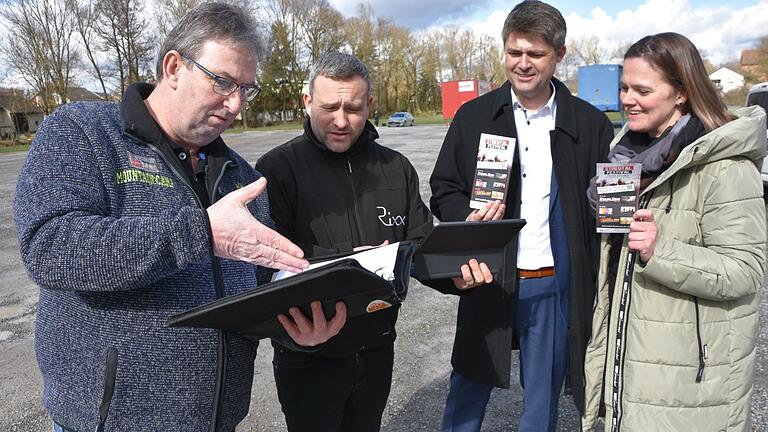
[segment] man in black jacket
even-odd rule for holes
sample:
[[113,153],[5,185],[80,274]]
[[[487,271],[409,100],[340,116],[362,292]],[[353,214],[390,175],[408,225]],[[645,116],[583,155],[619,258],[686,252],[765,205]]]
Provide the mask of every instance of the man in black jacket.
[[[367,120],[371,107],[370,80],[366,66],[352,55],[330,52],[319,59],[312,72],[308,94],[303,98],[310,117],[304,126],[304,134],[265,154],[257,163],[257,169],[267,177],[271,214],[279,231],[302,248],[308,258],[352,251],[363,247],[423,238],[432,230],[432,216],[420,197],[418,176],[414,168],[404,156],[375,142],[378,137],[376,130]],[[338,303],[336,315],[327,324],[321,309],[316,304],[311,321],[295,308],[279,319],[288,333],[299,345],[316,347],[310,351],[275,340],[274,372],[279,397],[289,431],[378,431],[390,389],[393,364],[393,345],[399,304],[348,320],[337,336],[327,340],[322,331],[338,324],[339,312],[344,313],[344,304]],[[473,260],[462,268],[463,276],[454,281],[456,288],[465,289],[493,280],[488,267]]]
[[[558,397],[568,368],[569,381],[577,407],[583,411],[583,363],[590,326],[595,287],[598,241],[585,192],[595,171],[595,164],[604,160],[613,132],[607,117],[585,102],[571,95],[563,84],[552,78],[557,64],[565,54],[566,23],[556,8],[536,0],[528,0],[517,5],[507,17],[502,33],[508,82],[499,88],[462,106],[450,126],[430,180],[433,193],[431,211],[442,221],[524,218],[527,222],[520,235],[516,262],[506,263],[518,267],[518,280],[504,286],[494,284],[477,289],[461,298],[452,361],[451,387],[446,404],[443,431],[478,431],[493,387],[509,387],[512,347],[518,342],[520,350],[520,378],[524,396],[520,431],[556,431]],[[474,212],[469,206],[481,132],[511,138],[516,144],[508,192],[504,202],[493,202]]]

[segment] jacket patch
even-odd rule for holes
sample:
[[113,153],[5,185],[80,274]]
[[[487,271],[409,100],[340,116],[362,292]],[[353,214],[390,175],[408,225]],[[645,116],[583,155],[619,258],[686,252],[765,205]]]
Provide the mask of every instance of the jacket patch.
[[404,226],[406,222],[406,216],[400,215],[393,215],[383,206],[377,206],[377,210],[381,213],[378,216],[378,218],[383,225],[388,227],[397,226]]
[[138,182],[143,183],[168,187],[174,187],[174,183],[172,179],[168,177],[160,175],[148,173],[137,169],[127,169],[116,172],[116,181],[118,185],[134,182]]
[[370,302],[366,308],[366,312],[371,313],[376,312],[380,310],[386,309],[392,306],[391,304],[385,301],[381,300],[374,300]]
[[154,158],[146,156],[141,156],[128,152],[128,161],[131,168],[137,169],[148,172],[159,173],[160,171],[158,161]]

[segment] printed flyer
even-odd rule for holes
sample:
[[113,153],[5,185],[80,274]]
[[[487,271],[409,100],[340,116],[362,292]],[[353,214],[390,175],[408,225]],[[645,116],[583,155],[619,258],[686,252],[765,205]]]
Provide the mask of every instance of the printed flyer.
[[503,202],[506,196],[515,148],[515,138],[482,133],[479,142],[477,158],[477,163],[470,202],[470,207],[474,209],[481,209],[488,202],[499,200]]
[[598,163],[596,180],[597,198],[597,233],[628,233],[630,224],[633,220],[633,215],[637,208],[641,169],[641,164],[623,163]]

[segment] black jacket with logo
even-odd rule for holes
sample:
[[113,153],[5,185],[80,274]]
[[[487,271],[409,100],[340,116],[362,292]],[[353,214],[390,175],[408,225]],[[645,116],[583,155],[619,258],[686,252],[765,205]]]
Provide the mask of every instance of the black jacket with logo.
[[[304,125],[304,134],[270,151],[258,160],[256,167],[268,180],[268,192],[272,217],[280,233],[302,248],[307,259],[351,251],[354,247],[380,244],[386,240],[391,243],[406,240],[421,240],[432,230],[432,216],[420,197],[418,175],[408,160],[398,152],[375,143],[379,135],[371,124],[367,123],[359,139],[345,153],[333,153],[313,135],[308,119]],[[313,353],[319,356],[340,357],[352,355],[364,347],[382,346],[394,342],[398,307],[392,307],[365,316],[350,318],[339,334]]]

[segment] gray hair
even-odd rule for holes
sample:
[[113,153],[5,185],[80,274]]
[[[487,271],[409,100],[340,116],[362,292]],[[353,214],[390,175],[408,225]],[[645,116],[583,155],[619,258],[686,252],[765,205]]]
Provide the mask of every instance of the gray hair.
[[209,2],[199,4],[184,15],[167,36],[158,53],[156,68],[158,82],[163,79],[162,65],[165,54],[172,50],[177,51],[190,59],[195,59],[199,56],[204,44],[209,41],[230,42],[237,46],[249,49],[254,56],[259,57],[262,51],[262,42],[255,19],[243,9],[237,6],[224,3]]
[[329,52],[319,57],[314,65],[310,74],[309,89],[309,94],[312,96],[315,78],[321,76],[335,80],[347,80],[356,77],[360,77],[366,82],[367,88],[367,94],[370,95],[370,91],[371,83],[368,69],[364,63],[356,57],[352,55],[339,52]]
[[503,43],[506,43],[510,34],[515,33],[535,35],[540,37],[557,51],[564,47],[567,29],[565,20],[561,14],[557,9],[550,5],[537,0],[525,0],[514,7],[507,17],[504,24],[502,32]]

